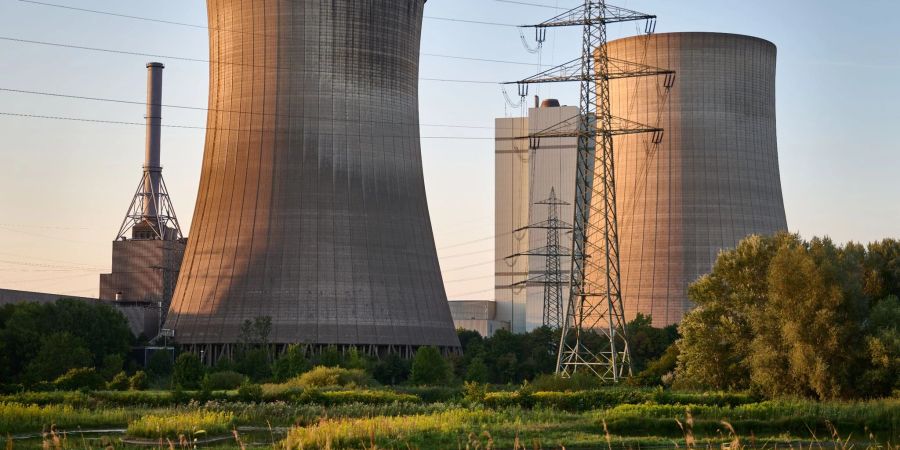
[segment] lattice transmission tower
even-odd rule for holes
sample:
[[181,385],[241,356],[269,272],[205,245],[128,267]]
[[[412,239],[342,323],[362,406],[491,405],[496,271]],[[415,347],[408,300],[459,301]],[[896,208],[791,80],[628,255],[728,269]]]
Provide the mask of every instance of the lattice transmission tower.
[[563,296],[562,291],[565,284],[561,267],[561,258],[571,256],[570,249],[560,246],[560,233],[572,230],[572,225],[559,219],[559,207],[571,204],[558,198],[555,192],[555,188],[551,187],[550,195],[548,199],[536,202],[533,204],[547,206],[547,219],[513,231],[518,232],[526,230],[543,230],[546,234],[546,246],[511,255],[507,258],[537,256],[546,258],[543,272],[536,276],[511,285],[510,287],[523,287],[537,285],[543,286],[543,304],[542,325],[555,329],[562,328],[564,323],[563,312]]
[[[582,51],[579,58],[517,82],[520,96],[527,96],[529,84],[557,82],[578,82],[580,86],[580,108],[577,127],[572,132],[571,121],[565,121],[529,136],[532,140],[547,137],[576,137],[578,141],[570,291],[561,335],[556,372],[567,377],[580,370],[588,370],[600,378],[615,382],[631,373],[631,363],[621,295],[613,136],[640,133],[653,133],[653,142],[658,143],[662,138],[662,129],[615,117],[611,115],[609,92],[610,80],[629,77],[650,76],[664,76],[666,89],[674,85],[674,72],[633,62],[610,58],[607,53],[607,24],[645,20],[645,34],[651,34],[655,31],[656,16],[609,5],[603,0],[585,0],[584,4],[536,25],[523,26],[534,29],[539,38],[547,28],[579,26],[583,28]],[[590,331],[604,336],[602,345],[591,344],[585,339]]]

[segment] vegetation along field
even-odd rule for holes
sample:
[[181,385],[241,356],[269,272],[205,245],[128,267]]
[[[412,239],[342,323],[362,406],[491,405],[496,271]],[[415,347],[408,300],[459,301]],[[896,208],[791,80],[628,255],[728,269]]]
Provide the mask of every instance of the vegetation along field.
[[[897,448],[900,431],[900,243],[889,240],[873,244],[837,246],[827,240],[803,241],[796,236],[786,234],[770,237],[751,237],[719,258],[713,270],[690,287],[696,307],[678,327],[653,328],[649,317],[639,316],[628,325],[635,375],[616,385],[606,385],[583,373],[567,379],[553,377],[558,331],[542,328],[521,336],[501,331],[489,339],[461,329],[462,354],[445,357],[433,348],[421,348],[410,362],[395,355],[377,358],[334,347],[316,350],[298,344],[277,355],[268,341],[270,318],[261,317],[244,324],[241,345],[234,358],[206,368],[195,354],[156,351],[145,366],[129,351],[147,341],[130,336],[123,317],[108,307],[66,300],[44,305],[28,304],[0,307],[0,439],[6,449],[208,448],[389,449],[727,448]],[[588,335],[589,345],[603,347],[602,338]]]

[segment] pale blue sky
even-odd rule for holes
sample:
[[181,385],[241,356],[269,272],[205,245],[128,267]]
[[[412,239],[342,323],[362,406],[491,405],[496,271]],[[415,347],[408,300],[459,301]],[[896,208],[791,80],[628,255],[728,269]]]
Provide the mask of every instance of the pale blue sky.
[[[900,235],[900,155],[896,132],[900,120],[900,3],[892,1],[773,0],[745,1],[717,0],[622,0],[618,5],[659,15],[657,32],[710,31],[748,34],[770,40],[778,46],[778,127],[781,170],[789,227],[806,237],[828,235],[839,241],[867,241]],[[111,244],[140,175],[144,135],[143,127],[0,117],[0,287],[96,296],[99,273],[109,270]],[[423,139],[423,152],[430,207],[449,297],[493,299],[493,142],[489,140]],[[207,67],[202,63],[41,46],[0,40],[0,89],[18,89],[140,101],[144,100],[145,62],[156,59],[166,63],[164,102],[199,107],[206,105]],[[534,65],[502,64],[422,56],[421,77],[495,81],[520,79],[537,70],[538,56],[524,51],[516,28],[445,21],[437,17],[504,23],[534,23],[554,14],[554,10],[490,0],[431,0],[427,4],[422,53],[517,61]],[[200,59],[207,59],[207,34],[201,29],[72,11],[13,0],[0,0],[0,37],[34,40]],[[507,108],[497,85],[422,81],[420,97],[422,124],[467,125],[483,128],[422,127],[422,136],[492,136],[493,119],[519,110]],[[203,146],[203,130],[166,128],[163,133],[164,173],[186,232],[193,212]],[[0,92],[0,113],[17,113],[142,122],[143,107]],[[202,0],[46,0],[53,3],[200,25],[205,23],[205,6]],[[580,35],[574,31],[551,33],[540,58],[545,65],[572,59],[578,50]],[[204,127],[204,111],[164,110],[164,123]],[[568,104],[577,103],[575,86],[542,90]],[[522,0],[567,9],[578,0]],[[611,28],[612,38],[635,33],[633,24]]]

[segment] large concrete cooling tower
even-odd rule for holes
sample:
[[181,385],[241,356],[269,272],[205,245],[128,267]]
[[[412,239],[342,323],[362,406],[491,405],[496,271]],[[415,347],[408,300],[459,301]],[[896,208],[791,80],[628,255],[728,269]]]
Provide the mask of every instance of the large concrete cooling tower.
[[665,128],[662,142],[655,146],[650,135],[619,136],[615,140],[622,291],[626,320],[630,320],[639,312],[652,315],[656,326],[677,323],[692,306],[685,292],[689,284],[710,271],[720,249],[732,248],[749,234],[767,234],[787,229],[780,182],[776,136],[775,91],[776,47],[769,42],[753,37],[714,33],[676,33],[627,38],[608,44],[609,57],[677,71],[677,82],[668,94],[657,78],[630,78],[610,82],[612,115]]
[[418,61],[424,0],[208,0],[211,62],[208,130],[199,192],[188,245],[166,328],[174,329],[177,342],[203,350],[213,361],[241,339],[241,323],[251,318],[272,317],[271,344],[358,345],[370,352],[407,351],[426,344],[452,350],[459,346],[444,291],[427,206],[420,151],[418,117]]

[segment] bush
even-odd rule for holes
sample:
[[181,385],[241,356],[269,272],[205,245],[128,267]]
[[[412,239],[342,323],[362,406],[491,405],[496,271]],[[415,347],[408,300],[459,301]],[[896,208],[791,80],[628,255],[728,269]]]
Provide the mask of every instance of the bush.
[[273,375],[277,381],[282,382],[295,377],[309,369],[309,363],[305,355],[305,351],[303,347],[299,345],[290,345],[282,356],[276,360],[273,366]]
[[125,362],[123,356],[116,354],[111,354],[105,356],[98,371],[105,380],[111,380],[121,372],[122,372]]
[[430,403],[444,403],[453,402],[461,400],[463,396],[463,392],[460,387],[452,386],[405,386],[401,387],[394,387],[393,391],[415,395],[420,398],[425,402]]
[[465,400],[472,403],[483,403],[487,393],[487,385],[471,381],[466,381],[463,389]]
[[554,391],[558,392],[573,391],[581,391],[602,388],[603,382],[599,377],[583,372],[578,372],[567,378],[554,374],[547,374],[538,376],[531,382],[531,386],[534,391]]
[[249,377],[254,381],[259,382],[271,377],[272,373],[272,368],[269,359],[269,354],[267,350],[263,349],[251,349],[240,352],[235,364],[237,371]]
[[239,388],[246,378],[243,374],[238,373],[234,371],[223,371],[206,374],[203,379],[203,388],[210,391],[219,390],[230,390]]
[[238,390],[238,396],[241,401],[254,403],[263,401],[263,390],[260,385],[251,383],[248,379],[244,379]]
[[318,366],[300,376],[297,383],[302,387],[307,388],[336,387],[363,387],[371,385],[371,380],[367,374],[362,370],[358,369],[346,369],[338,367],[328,367]]
[[129,387],[132,390],[139,391],[147,389],[148,385],[148,381],[146,373],[143,371],[138,371],[128,379]]
[[176,385],[180,385],[184,388],[193,389],[199,388],[204,373],[204,369],[198,357],[191,353],[182,353],[176,360],[173,373],[173,381]]
[[148,372],[156,377],[164,377],[172,374],[173,366],[173,359],[172,354],[168,348],[154,351],[149,360],[147,366]]
[[112,380],[107,383],[107,389],[114,391],[124,391],[129,389],[129,379],[127,375],[124,371],[121,371],[113,377]]
[[103,389],[105,385],[103,377],[92,368],[70,369],[67,373],[61,376],[54,381],[54,385],[57,389],[64,390],[96,390]]
[[412,366],[411,380],[414,384],[423,385],[435,385],[444,384],[450,381],[451,373],[451,369],[448,363],[435,347],[422,347],[417,350]]
[[93,358],[85,342],[81,339],[67,332],[59,332],[47,336],[41,341],[39,350],[32,360],[26,365],[26,378],[33,383],[44,381],[51,381],[66,374],[69,370],[93,366]]
[[409,378],[410,370],[410,362],[405,360],[395,353],[390,353],[381,360],[375,363],[373,369],[373,376],[379,382],[385,385],[396,385],[405,381]]

